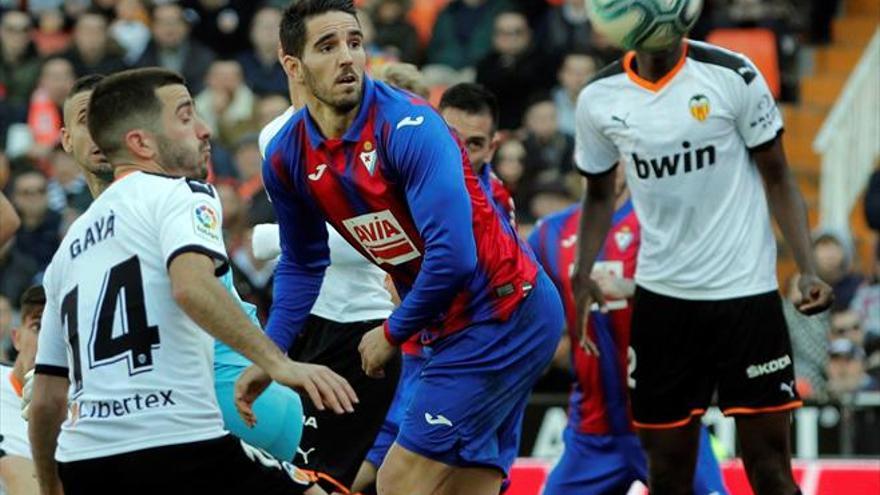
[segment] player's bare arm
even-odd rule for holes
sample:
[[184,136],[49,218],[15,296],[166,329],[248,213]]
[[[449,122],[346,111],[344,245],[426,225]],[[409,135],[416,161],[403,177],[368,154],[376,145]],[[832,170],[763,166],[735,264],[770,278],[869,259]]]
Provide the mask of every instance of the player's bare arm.
[[63,493],[55,459],[55,454],[58,436],[61,426],[67,415],[67,397],[69,386],[68,378],[42,374],[37,374],[34,379],[34,390],[30,410],[28,432],[33,458],[42,495],[54,495]]
[[770,146],[751,152],[763,179],[769,207],[782,232],[784,239],[790,247],[801,275],[798,284],[803,299],[797,304],[799,311],[808,315],[823,311],[829,307],[834,299],[831,288],[816,275],[815,262],[812,253],[806,207],[796,182],[788,166],[781,139],[776,139]]
[[18,229],[21,223],[21,221],[13,206],[2,192],[0,192],[0,247],[2,247],[14,234]]
[[282,384],[306,391],[319,409],[328,406],[340,414],[353,411],[353,404],[357,403],[357,396],[346,380],[325,367],[293,362],[248,319],[214,275],[214,263],[208,256],[197,253],[185,253],[174,258],[169,268],[174,298],[185,312],[198,324],[213,336],[233,348],[265,370],[269,377]]
[[598,349],[589,337],[586,328],[586,319],[592,302],[598,303],[602,312],[606,311],[605,298],[597,282],[591,278],[592,267],[610,230],[616,201],[615,186],[616,175],[614,166],[605,173],[590,178],[587,183],[583,200],[583,209],[578,232],[577,260],[572,278],[577,314],[576,320],[581,326],[581,344],[588,354],[598,355]]

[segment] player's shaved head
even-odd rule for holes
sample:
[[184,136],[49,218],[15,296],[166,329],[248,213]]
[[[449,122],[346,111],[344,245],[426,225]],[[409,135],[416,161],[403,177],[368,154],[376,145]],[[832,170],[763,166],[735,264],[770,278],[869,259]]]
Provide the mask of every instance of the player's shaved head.
[[146,129],[156,133],[161,125],[162,102],[157,94],[158,89],[172,85],[186,85],[183,77],[176,72],[159,68],[146,68],[123,71],[106,77],[94,87],[88,107],[88,128],[93,139],[98,146],[111,160],[125,149],[125,134],[134,129]]
[[352,0],[302,0],[292,3],[284,10],[280,28],[280,40],[283,52],[302,59],[307,36],[306,23],[311,18],[326,13],[336,11],[344,12],[356,18],[356,10]]

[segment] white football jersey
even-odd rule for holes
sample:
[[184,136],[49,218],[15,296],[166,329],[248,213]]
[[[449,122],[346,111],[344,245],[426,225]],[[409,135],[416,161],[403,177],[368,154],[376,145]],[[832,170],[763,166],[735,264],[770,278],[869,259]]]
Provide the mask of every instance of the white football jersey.
[[587,176],[607,172],[619,161],[626,169],[626,179],[643,232],[635,282],[647,289],[667,296],[699,300],[717,300],[758,294],[776,289],[776,246],[771,227],[762,179],[749,151],[773,142],[782,131],[782,121],[769,88],[753,64],[746,57],[706,43],[687,41],[685,54],[670,74],[655,83],[644,81],[633,70],[634,52],[601,71],[582,91],[578,99],[576,125],[576,164]]
[[114,182],[69,229],[44,276],[47,303],[43,314],[35,372],[69,377],[70,414],[59,436],[56,460],[67,462],[108,456],[159,446],[207,440],[225,434],[213,387],[213,339],[184,313],[173,298],[168,268],[174,257],[187,252],[203,253],[214,259],[220,275],[228,266],[221,228],[222,214],[218,195],[212,186],[193,180],[136,172]]
[[[330,264],[326,269],[318,297],[310,313],[338,323],[347,323],[386,319],[394,309],[390,294],[385,287],[384,283],[386,276],[385,272],[367,259],[356,250],[333,228],[328,223],[328,247],[330,255]],[[265,158],[265,151],[271,141],[296,112],[292,105],[285,112],[265,126],[259,134],[259,143],[261,155]]]
[[0,450],[6,454],[31,459],[31,454],[27,430],[27,424],[21,416],[21,409],[20,384],[15,384],[11,366],[0,365]]

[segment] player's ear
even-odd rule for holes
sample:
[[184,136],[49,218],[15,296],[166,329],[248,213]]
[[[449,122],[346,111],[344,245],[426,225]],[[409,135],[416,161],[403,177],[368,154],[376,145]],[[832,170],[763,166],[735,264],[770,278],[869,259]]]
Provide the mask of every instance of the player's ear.
[[134,157],[140,159],[152,159],[155,155],[157,150],[155,140],[148,132],[143,129],[131,129],[123,137],[124,145],[127,151]]
[[279,60],[288,78],[296,82],[301,83],[301,75],[300,60],[296,57],[292,55],[284,53],[280,47],[278,51],[279,55]]
[[62,147],[66,153],[72,153],[72,148],[71,137],[70,133],[66,127],[61,127],[61,141]]
[[492,134],[489,145],[489,149],[487,157],[487,162],[492,162],[495,154],[500,146],[501,140],[498,133],[496,132]]
[[20,330],[17,328],[13,328],[11,331],[11,338],[14,348],[17,352],[21,352],[20,335]]

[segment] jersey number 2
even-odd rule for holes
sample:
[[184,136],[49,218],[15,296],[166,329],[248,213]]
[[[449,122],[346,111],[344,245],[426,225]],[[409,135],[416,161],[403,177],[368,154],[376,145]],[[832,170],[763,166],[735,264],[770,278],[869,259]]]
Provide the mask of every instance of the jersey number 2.
[[[89,359],[91,368],[113,363],[124,359],[128,361],[129,373],[132,375],[152,369],[153,362],[152,349],[159,345],[159,334],[157,325],[150,326],[147,321],[142,278],[139,260],[134,256],[111,268],[105,277],[89,344]],[[82,368],[79,344],[77,305],[78,287],[74,287],[64,298],[61,309],[63,322],[67,325],[68,339],[72,350],[75,386],[75,391],[82,389]],[[113,331],[118,308],[121,316],[122,333],[114,336]]]

